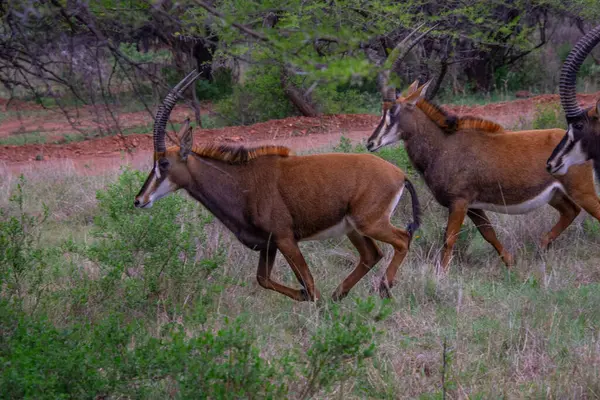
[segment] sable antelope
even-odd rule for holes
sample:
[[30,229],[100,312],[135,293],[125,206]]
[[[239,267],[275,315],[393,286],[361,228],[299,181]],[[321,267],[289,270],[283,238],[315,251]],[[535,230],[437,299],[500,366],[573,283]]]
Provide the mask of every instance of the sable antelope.
[[[291,155],[289,149],[279,146],[265,146],[254,148],[237,148],[217,145],[193,146],[193,136],[188,119],[174,140],[178,145],[167,148],[165,138],[167,121],[178,96],[197,78],[193,71],[173,88],[157,112],[154,128],[154,166],[134,202],[135,207],[147,208],[159,199],[179,189],[183,189],[211,212],[247,247],[260,252],[257,275],[258,282],[262,287],[276,291],[298,301],[313,300],[320,298],[307,264],[299,249],[298,242],[308,240],[319,240],[347,235],[360,254],[358,265],[337,288],[332,296],[336,300],[344,298],[355,284],[383,257],[374,240],[392,244],[394,255],[380,283],[380,294],[388,295],[396,273],[408,250],[413,233],[419,226],[419,203],[413,186],[400,169],[376,156],[361,154],[328,154],[301,156]],[[303,288],[299,290],[285,286],[270,279],[277,249],[283,254]],[[408,189],[412,199],[413,222],[405,230],[397,228],[390,223],[390,217],[400,199],[404,188]]]
[[554,177],[545,170],[545,161],[565,132],[560,129],[535,130],[508,132],[494,122],[472,117],[459,117],[448,114],[423,98],[429,82],[419,88],[415,81],[404,95],[384,102],[382,119],[368,140],[367,147],[371,152],[402,139],[411,162],[420,173],[437,201],[449,210],[449,214],[441,263],[442,268],[446,273],[457,236],[465,216],[469,216],[483,237],[495,248],[508,268],[513,265],[513,258],[504,248],[498,239],[484,210],[509,214],[523,214],[548,203],[560,213],[560,220],[543,238],[541,244],[544,249],[568,227],[583,208],[597,219],[600,219],[600,202],[594,190],[592,169],[590,165],[574,167],[562,177]]
[[547,162],[548,171],[556,175],[564,175],[571,166],[581,164],[592,159],[596,175],[600,180],[600,98],[594,107],[583,109],[578,105],[576,98],[576,75],[585,58],[600,41],[600,27],[599,25],[581,38],[569,54],[562,67],[559,92],[562,106],[565,112],[568,125],[567,131],[563,138],[553,151]]

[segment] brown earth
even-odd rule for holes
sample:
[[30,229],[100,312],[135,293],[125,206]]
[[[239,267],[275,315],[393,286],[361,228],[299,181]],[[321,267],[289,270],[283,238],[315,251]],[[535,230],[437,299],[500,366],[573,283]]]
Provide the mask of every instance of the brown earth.
[[[0,146],[0,164],[7,172],[18,173],[30,170],[53,168],[59,162],[69,162],[79,171],[86,174],[97,174],[108,169],[115,169],[126,162],[138,167],[148,163],[152,146],[150,127],[152,117],[145,112],[123,113],[116,117],[121,128],[139,128],[139,132],[125,136],[119,135],[63,144],[31,144],[20,146]],[[286,145],[297,151],[327,147],[338,143],[342,135],[356,142],[365,141],[378,121],[378,115],[329,115],[316,118],[295,117],[270,121],[249,126],[237,126],[218,129],[196,129],[194,133],[196,143],[223,142],[251,145],[274,143]],[[525,122],[531,121],[539,104],[559,103],[558,95],[541,95],[525,99],[474,106],[444,105],[445,109],[459,115],[470,115],[494,120],[509,129],[516,129]],[[9,105],[34,114],[30,117],[7,118],[0,123],[0,137],[35,131],[43,131],[55,138],[77,132],[61,112],[49,112],[38,106],[26,103]],[[81,128],[101,127],[105,121],[96,110],[90,107],[78,110],[78,117],[71,121]],[[181,122],[187,117],[193,117],[193,112],[184,106],[177,106],[172,114],[171,121],[175,123]],[[578,95],[581,106],[592,105],[599,96],[599,93]],[[43,115],[35,115],[36,110],[44,111]],[[0,108],[4,108],[6,101],[0,101]]]

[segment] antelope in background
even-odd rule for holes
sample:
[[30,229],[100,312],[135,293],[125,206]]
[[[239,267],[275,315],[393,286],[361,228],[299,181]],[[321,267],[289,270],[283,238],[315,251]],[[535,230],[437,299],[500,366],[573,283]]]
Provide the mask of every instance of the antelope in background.
[[[513,257],[503,248],[484,210],[508,214],[524,214],[548,203],[560,213],[560,219],[541,241],[542,248],[546,248],[571,224],[582,208],[600,221],[600,202],[594,190],[593,173],[590,164],[573,167],[562,177],[554,177],[545,170],[546,160],[565,132],[561,129],[554,129],[508,132],[494,122],[472,117],[460,117],[449,115],[423,97],[429,83],[419,87],[416,80],[404,96],[400,96],[391,101],[384,98],[382,119],[368,140],[367,147],[372,152],[383,146],[403,140],[408,155],[412,163],[422,176],[437,201],[449,210],[449,214],[441,260],[441,266],[446,273],[451,257],[452,250],[465,217],[470,218],[486,241],[492,244],[508,268],[513,265]],[[393,90],[387,90],[388,96],[394,96]]]
[[560,97],[562,106],[565,112],[568,125],[567,131],[563,138],[554,150],[547,162],[548,171],[556,175],[565,175],[571,166],[585,163],[589,160],[593,160],[596,177],[600,180],[600,98],[596,103],[595,107],[590,107],[583,110],[576,101],[576,77],[582,63],[595,46],[600,42],[600,25],[581,37],[569,54],[562,67],[560,82]]
[[[298,301],[315,300],[321,298],[307,264],[298,246],[298,241],[319,240],[347,235],[360,254],[358,265],[336,289],[332,298],[339,300],[345,297],[351,289],[383,256],[374,240],[392,244],[394,255],[380,283],[380,294],[388,295],[398,268],[406,255],[414,232],[419,226],[419,204],[414,188],[399,168],[373,155],[366,154],[325,154],[294,157],[286,147],[266,146],[251,149],[212,145],[204,146],[193,146],[193,136],[188,119],[174,140],[178,145],[167,148],[165,138],[167,121],[178,97],[198,77],[194,70],[171,90],[157,112],[154,128],[154,166],[134,202],[135,207],[146,208],[161,198],[179,189],[183,189],[212,213],[247,247],[260,252],[257,274],[258,283],[263,287],[283,294]],[[277,250],[282,253],[302,286],[301,290],[288,287],[272,280],[271,275]],[[397,228],[390,223],[390,218],[400,199],[404,188],[408,189],[412,199],[413,222],[405,230]]]

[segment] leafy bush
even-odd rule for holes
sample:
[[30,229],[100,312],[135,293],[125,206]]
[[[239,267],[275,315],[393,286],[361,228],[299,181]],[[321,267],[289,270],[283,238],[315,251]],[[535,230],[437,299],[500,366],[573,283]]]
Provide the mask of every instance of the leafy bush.
[[226,68],[219,68],[221,69],[214,70],[212,74],[212,81],[201,79],[196,81],[196,92],[199,100],[206,100],[217,101],[229,96],[233,93],[233,79],[231,70]]
[[34,216],[25,212],[24,205],[23,187],[26,182],[22,175],[15,191],[10,198],[10,207],[6,209],[0,208],[0,294],[5,298],[10,299],[19,303],[27,296],[30,300],[37,301],[39,297],[39,285],[48,266],[50,252],[39,247],[39,241],[41,230],[48,217],[48,209],[44,204],[42,215]]
[[235,86],[231,96],[216,103],[215,108],[221,115],[228,119],[227,123],[231,125],[248,125],[272,119],[281,119],[292,115],[296,115],[296,111],[285,95],[280,80],[280,70],[276,67],[264,67],[262,68],[254,68],[247,72],[248,79],[243,84]]
[[191,335],[175,324],[165,326],[161,337],[153,337],[140,321],[127,324],[119,314],[106,317],[97,323],[72,323],[69,327],[58,328],[43,318],[36,318],[15,310],[5,301],[0,301],[0,361],[0,392],[7,398],[34,398],[38,399],[120,397],[145,398],[149,397],[214,398],[228,399],[245,398],[289,398],[290,383],[299,385],[300,393],[293,393],[300,398],[310,398],[321,391],[328,392],[350,378],[364,374],[365,362],[375,354],[377,332],[369,320],[381,320],[390,314],[391,308],[386,305],[377,311],[372,299],[357,302],[357,310],[343,313],[337,305],[331,307],[329,316],[313,336],[308,351],[283,352],[281,356],[265,359],[260,354],[256,338],[248,328],[243,315],[232,322],[224,320],[224,327],[214,332],[210,329],[202,329]]
[[116,182],[97,194],[98,212],[94,220],[95,226],[92,234],[97,240],[84,251],[89,258],[98,263],[103,272],[103,290],[106,296],[109,292],[116,297],[123,290],[124,306],[142,311],[159,300],[168,308],[177,308],[203,294],[207,290],[219,290],[218,285],[206,285],[207,280],[222,261],[222,255],[218,252],[208,257],[199,257],[198,247],[202,246],[205,237],[204,226],[213,219],[207,212],[199,209],[198,203],[189,201],[177,194],[165,197],[150,209],[141,211],[134,208],[133,200],[145,177],[141,172],[125,169]]
[[540,129],[559,128],[566,129],[567,125],[563,109],[557,104],[550,105],[538,105],[532,123],[533,129]]
[[0,302],[0,359],[0,391],[5,398],[34,398],[38,399],[120,397],[142,398],[152,395],[163,398],[177,394],[184,398],[213,398],[232,399],[244,397],[279,398],[286,393],[286,382],[280,375],[281,367],[288,363],[287,357],[270,364],[259,355],[255,337],[242,327],[242,320],[237,320],[214,333],[209,330],[202,331],[190,338],[178,327],[171,327],[164,338],[155,338],[139,326],[124,323],[121,317],[110,316],[94,326],[88,323],[74,324],[68,328],[58,329],[43,318],[38,319],[13,311],[6,302]]
[[[310,398],[320,391],[329,392],[334,388],[339,386],[349,379],[357,377],[364,373],[365,362],[375,354],[376,342],[376,337],[379,333],[369,321],[370,319],[381,320],[387,318],[392,312],[388,302],[384,302],[381,309],[376,311],[375,303],[372,297],[365,300],[356,300],[356,312],[342,312],[338,304],[331,305],[328,316],[330,320],[317,330],[311,339],[311,345],[306,354],[307,362],[302,371],[307,380],[307,384],[299,398]],[[339,397],[344,397],[341,391]]]
[[320,111],[325,114],[376,114],[380,112],[381,106],[381,95],[369,85],[359,88],[345,85],[332,88],[329,86],[323,86],[316,89],[313,97]]

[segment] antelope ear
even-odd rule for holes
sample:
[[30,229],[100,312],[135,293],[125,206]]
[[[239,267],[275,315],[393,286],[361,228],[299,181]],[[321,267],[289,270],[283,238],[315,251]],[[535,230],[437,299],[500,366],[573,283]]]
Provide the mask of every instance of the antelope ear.
[[410,105],[415,106],[419,100],[423,99],[428,88],[432,81],[433,80],[430,80],[421,86],[411,94],[405,99],[405,103],[409,104]]
[[187,130],[181,134],[180,139],[180,157],[185,161],[192,150],[193,144],[193,129],[188,126]]
[[181,127],[177,135],[180,141],[186,133],[190,126],[190,119],[188,116],[184,122]]
[[431,79],[428,81],[419,88],[419,90],[420,96],[425,97],[426,94],[433,80],[434,79]]
[[418,84],[418,80],[415,80],[408,88],[406,94],[407,97],[416,92],[419,87]]

